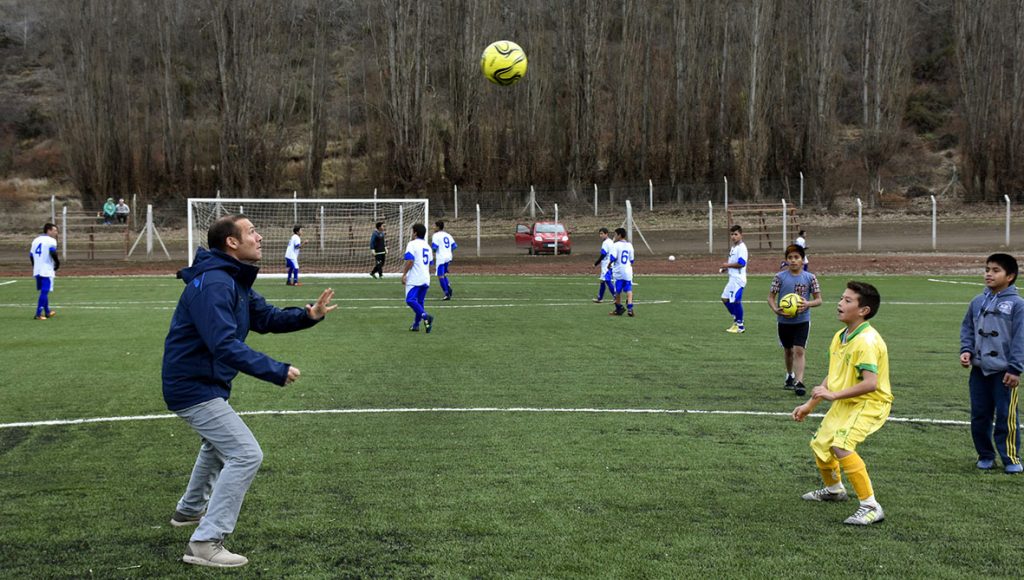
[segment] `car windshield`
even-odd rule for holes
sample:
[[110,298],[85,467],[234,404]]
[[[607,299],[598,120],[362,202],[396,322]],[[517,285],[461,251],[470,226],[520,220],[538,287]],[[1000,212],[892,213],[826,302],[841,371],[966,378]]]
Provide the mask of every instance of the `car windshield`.
[[565,231],[564,225],[560,224],[538,224],[536,227],[536,233],[561,233]]

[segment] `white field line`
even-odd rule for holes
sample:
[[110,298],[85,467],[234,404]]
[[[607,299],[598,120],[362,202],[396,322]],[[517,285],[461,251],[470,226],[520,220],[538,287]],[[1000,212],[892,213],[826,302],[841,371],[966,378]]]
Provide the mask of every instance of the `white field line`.
[[0,281],[0,286],[3,286],[15,283],[18,280],[9,280],[11,281],[1,282]]
[[939,283],[954,284],[963,285],[984,286],[984,283],[972,282],[959,281],[936,279],[932,278],[928,278],[927,281],[932,282]]
[[[242,416],[277,415],[329,415],[334,414],[351,415],[374,414],[431,413],[543,413],[566,414],[574,413],[591,414],[708,415],[732,415],[782,418],[790,419],[792,413],[786,412],[739,411],[680,409],[612,409],[590,408],[544,408],[522,407],[480,407],[458,408],[433,407],[429,408],[376,408],[354,409],[287,410],[242,411],[237,413]],[[0,429],[26,427],[58,426],[171,419],[177,416],[173,414],[122,416],[74,419],[0,423]],[[961,426],[970,426],[969,421],[900,417],[889,416],[888,421],[902,423]],[[822,418],[825,414],[817,413],[809,417]]]
[[[438,305],[431,305],[431,309],[437,308],[446,310],[451,309],[504,308],[527,307],[551,307],[590,306],[594,304],[589,300],[577,302],[530,302],[462,305],[452,304]],[[59,303],[55,302],[52,306],[58,309],[107,310],[123,310],[123,305],[131,303],[116,302],[111,305],[94,305],[95,303]],[[404,301],[399,299],[377,299],[374,301],[389,301],[400,302],[402,304],[367,306],[361,308],[368,309],[403,309],[407,308]],[[176,302],[165,301],[163,302],[139,303],[133,304],[147,304],[147,310],[174,310],[175,306],[156,306],[156,304],[176,304]],[[34,306],[34,303],[1,303],[0,308],[26,308]],[[658,305],[672,303],[668,300],[653,300],[651,301],[635,301],[634,304],[641,306]],[[293,301],[300,303],[305,303],[304,301],[267,299],[271,302],[283,303]]]

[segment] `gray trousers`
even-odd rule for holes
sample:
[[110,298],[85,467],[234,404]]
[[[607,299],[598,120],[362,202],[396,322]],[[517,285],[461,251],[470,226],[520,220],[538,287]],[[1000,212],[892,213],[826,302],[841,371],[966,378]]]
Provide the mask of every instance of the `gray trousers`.
[[183,419],[200,435],[202,442],[187,488],[177,505],[177,510],[188,515],[196,515],[206,509],[206,513],[189,541],[220,541],[234,530],[245,495],[262,462],[263,453],[253,434],[225,399],[217,398],[176,412]]

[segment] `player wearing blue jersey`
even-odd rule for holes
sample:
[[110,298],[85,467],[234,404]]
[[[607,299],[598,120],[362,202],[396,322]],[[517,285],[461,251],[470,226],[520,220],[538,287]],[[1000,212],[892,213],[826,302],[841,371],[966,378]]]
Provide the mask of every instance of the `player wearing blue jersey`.
[[734,323],[725,331],[731,333],[741,333],[745,332],[742,298],[747,279],[746,272],[748,257],[747,247],[743,241],[743,233],[741,225],[733,225],[730,229],[730,236],[733,246],[727,259],[720,267],[719,273],[729,272],[729,280],[721,296],[723,303],[734,319]]
[[404,257],[405,262],[401,278],[406,290],[406,304],[414,311],[415,315],[410,331],[417,332],[422,320],[426,333],[432,332],[434,317],[425,311],[424,306],[425,297],[429,288],[430,278],[429,266],[433,261],[434,257],[430,246],[425,240],[426,228],[423,224],[417,223],[412,226],[413,238],[407,245]]
[[[787,373],[784,388],[793,391],[799,396],[805,395],[806,389],[802,381],[804,374],[806,357],[805,352],[810,326],[810,308],[819,306],[822,302],[820,287],[815,275],[804,270],[804,252],[801,246],[794,244],[787,247],[785,253],[787,268],[775,276],[770,287],[768,303],[773,312],[777,315],[779,341],[784,350],[784,356]],[[778,298],[792,293],[798,294],[802,298],[796,315],[790,318],[784,315],[778,305]]]
[[436,275],[444,293],[442,300],[450,300],[452,296],[452,288],[448,278],[449,266],[453,259],[453,252],[458,247],[451,235],[444,231],[445,224],[442,220],[435,223],[435,232],[432,237],[431,246],[435,256],[436,268]]
[[299,279],[299,264],[298,260],[301,244],[301,226],[297,225],[293,229],[293,234],[286,249],[285,258],[287,270],[287,276],[286,285],[300,286]]
[[[635,316],[633,306],[633,276],[634,250],[632,245],[626,238],[626,230],[618,227],[615,231],[615,239],[609,257],[609,267],[614,281],[615,293],[615,309],[609,315],[620,316],[625,312],[631,317]],[[626,308],[624,309],[621,303],[623,292],[626,296]]]
[[592,300],[596,303],[602,303],[606,289],[614,296],[615,290],[612,280],[612,273],[610,267],[610,255],[614,241],[609,236],[609,230],[603,226],[598,232],[601,243],[600,255],[595,261],[595,266],[599,266],[599,291],[597,297]]
[[53,284],[56,270],[61,266],[57,253],[57,240],[58,230],[57,226],[51,223],[45,223],[42,235],[36,237],[31,244],[29,254],[33,269],[33,274],[39,294],[36,311],[34,318],[38,320],[45,320],[57,314],[49,308],[48,297],[53,288]]

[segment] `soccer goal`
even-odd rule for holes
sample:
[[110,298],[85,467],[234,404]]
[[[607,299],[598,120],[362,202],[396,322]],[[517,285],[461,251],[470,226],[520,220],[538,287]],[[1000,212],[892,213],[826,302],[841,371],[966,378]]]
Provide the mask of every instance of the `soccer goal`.
[[303,199],[189,198],[187,206],[188,222],[188,258],[190,266],[198,246],[205,247],[208,228],[217,219],[227,214],[243,213],[252,221],[262,238],[262,256],[260,276],[286,277],[285,252],[296,225],[302,226],[299,265],[302,274],[329,277],[365,276],[373,269],[374,259],[369,243],[376,222],[384,221],[388,251],[385,265],[385,274],[400,274],[405,244],[410,240],[412,224],[421,223],[427,226],[429,204],[427,199]]

